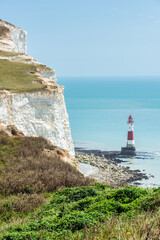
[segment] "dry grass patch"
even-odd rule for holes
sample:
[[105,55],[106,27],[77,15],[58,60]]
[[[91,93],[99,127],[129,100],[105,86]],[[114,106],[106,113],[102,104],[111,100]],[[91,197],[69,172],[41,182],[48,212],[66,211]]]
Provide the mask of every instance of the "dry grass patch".
[[[91,180],[89,178],[85,178],[76,168],[67,163],[62,161],[56,147],[51,144],[46,140],[41,137],[9,137],[1,132],[0,135],[0,192],[1,196],[0,205],[1,213],[5,213],[7,218],[11,217],[15,211],[16,212],[27,213],[33,210],[44,202],[44,194],[50,192],[52,193],[61,188],[79,186],[83,186],[91,184]],[[45,156],[44,149],[55,150],[55,154],[52,156]]]
[[159,213],[155,213],[151,214],[150,213],[146,213],[144,214],[138,214],[137,216],[130,218],[127,217],[123,218],[116,216],[114,216],[105,223],[95,227],[91,228],[85,228],[84,232],[83,234],[78,233],[71,239],[74,240],[78,239],[93,240],[145,240],[159,240],[160,238],[160,217]]
[[71,187],[78,186],[87,185],[91,182],[87,178],[85,179],[83,175],[77,171],[74,167],[69,164],[64,162],[58,158],[47,157],[42,155],[39,157],[27,157],[27,159],[19,159],[10,165],[9,161],[6,163],[5,168],[2,172],[3,177],[0,180],[0,191],[3,195],[7,196],[11,194],[26,193],[31,194],[36,193],[53,192],[63,187]]

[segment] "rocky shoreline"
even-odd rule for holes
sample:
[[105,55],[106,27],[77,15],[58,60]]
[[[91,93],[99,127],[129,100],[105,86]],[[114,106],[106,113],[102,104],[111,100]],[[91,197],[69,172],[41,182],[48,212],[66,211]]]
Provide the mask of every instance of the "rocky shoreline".
[[110,151],[90,150],[85,150],[78,148],[76,150],[76,157],[80,163],[87,164],[88,164],[97,168],[93,171],[89,176],[94,178],[101,182],[111,185],[118,186],[122,186],[128,184],[135,183],[135,185],[139,185],[138,181],[150,178],[145,174],[147,173],[143,173],[139,170],[131,170],[130,167],[119,166],[118,164],[125,161],[121,159],[120,152]]

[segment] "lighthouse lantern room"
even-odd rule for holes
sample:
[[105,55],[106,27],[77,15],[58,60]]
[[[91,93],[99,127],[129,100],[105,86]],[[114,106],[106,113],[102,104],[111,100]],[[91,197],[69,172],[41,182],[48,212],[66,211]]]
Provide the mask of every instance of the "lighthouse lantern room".
[[121,149],[121,154],[124,155],[136,155],[136,152],[134,138],[134,124],[133,117],[130,115],[128,119],[128,133],[127,142],[127,146],[122,148]]

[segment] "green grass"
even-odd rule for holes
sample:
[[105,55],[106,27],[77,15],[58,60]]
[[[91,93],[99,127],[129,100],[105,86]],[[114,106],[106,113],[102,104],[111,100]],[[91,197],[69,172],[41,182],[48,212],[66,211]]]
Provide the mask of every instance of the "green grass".
[[[22,239],[65,239],[69,240],[74,239],[97,239],[101,240],[106,239],[123,239],[121,240],[130,239],[160,239],[154,237],[160,235],[159,225],[160,221],[159,209],[160,189],[142,189],[138,187],[127,186],[123,188],[114,189],[102,184],[94,184],[94,185],[86,187],[67,188],[63,190],[59,190],[56,194],[54,194],[49,203],[45,204],[36,212],[28,216],[28,218],[24,224],[10,226],[7,231],[1,235],[2,239],[11,239],[15,240]],[[153,237],[155,238],[147,238],[147,236]]]
[[35,74],[36,72],[36,65],[32,64],[28,64],[16,62],[5,60],[0,60],[0,90],[6,89],[7,90],[14,92],[23,92],[34,91],[39,90],[44,88],[44,87],[41,83],[41,81],[37,78]]

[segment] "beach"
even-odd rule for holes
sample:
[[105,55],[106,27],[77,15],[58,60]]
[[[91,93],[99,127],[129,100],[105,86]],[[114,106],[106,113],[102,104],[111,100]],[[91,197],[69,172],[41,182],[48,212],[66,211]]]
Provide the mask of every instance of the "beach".
[[151,175],[147,176],[148,175],[144,172],[140,171],[139,169],[133,170],[129,169],[131,168],[127,166],[121,166],[120,164],[124,162],[126,160],[122,160],[122,157],[119,151],[111,151],[91,150],[87,150],[79,148],[76,148],[76,157],[78,160],[80,164],[80,169],[86,177],[87,176],[92,177],[101,182],[112,186],[123,186],[128,184],[137,185],[141,185],[141,183],[137,181],[146,180],[155,176]]

